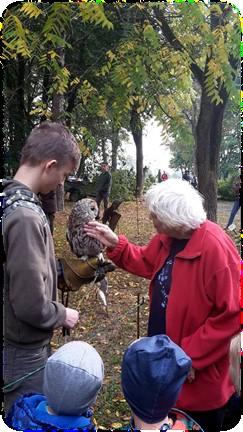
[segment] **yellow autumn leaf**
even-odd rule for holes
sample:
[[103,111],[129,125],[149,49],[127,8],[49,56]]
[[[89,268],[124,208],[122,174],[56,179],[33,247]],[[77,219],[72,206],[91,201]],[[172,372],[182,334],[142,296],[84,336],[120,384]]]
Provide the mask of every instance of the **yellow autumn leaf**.
[[122,426],[122,424],[118,422],[113,423],[111,424],[112,428],[116,428],[115,429],[123,427]]

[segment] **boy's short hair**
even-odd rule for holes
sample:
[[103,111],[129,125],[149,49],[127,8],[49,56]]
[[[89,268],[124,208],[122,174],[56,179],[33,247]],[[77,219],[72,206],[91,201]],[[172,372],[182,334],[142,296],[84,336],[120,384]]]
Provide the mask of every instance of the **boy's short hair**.
[[74,137],[67,127],[61,124],[56,122],[44,121],[33,129],[27,139],[22,149],[21,156],[20,165],[25,164],[25,163],[31,166],[38,166],[41,162],[54,159],[57,160],[59,166],[63,166],[69,162],[73,163],[73,169],[77,170],[80,160],[80,151],[77,143]]
[[76,416],[84,414],[87,410],[96,400],[98,392],[102,386],[104,375],[104,367],[103,362],[98,352],[88,343],[80,341],[73,341],[62,345],[54,354],[49,357],[45,366],[43,392],[47,399],[47,403],[54,411],[58,415],[71,415]]

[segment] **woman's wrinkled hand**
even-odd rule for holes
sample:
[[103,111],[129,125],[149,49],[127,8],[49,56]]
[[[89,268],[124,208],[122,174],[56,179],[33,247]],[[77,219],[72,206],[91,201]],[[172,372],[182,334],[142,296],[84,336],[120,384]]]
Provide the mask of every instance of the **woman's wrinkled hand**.
[[109,225],[102,224],[96,221],[92,221],[84,225],[84,230],[86,234],[98,240],[105,246],[111,249],[114,249],[117,245],[119,240],[117,235],[107,226]]

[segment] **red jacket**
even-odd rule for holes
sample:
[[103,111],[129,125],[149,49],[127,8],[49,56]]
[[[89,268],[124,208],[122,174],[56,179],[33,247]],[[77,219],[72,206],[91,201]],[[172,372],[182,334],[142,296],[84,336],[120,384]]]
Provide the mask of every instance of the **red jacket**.
[[[191,383],[185,382],[177,403],[177,408],[194,411],[205,411],[215,409],[223,406],[235,391],[228,372],[229,364],[228,352],[231,337],[240,331],[239,279],[240,259],[235,246],[228,235],[215,223],[207,221],[195,231],[184,249],[176,256],[172,271],[172,279],[166,314],[166,323],[167,335],[176,343],[182,347],[192,360],[192,364],[196,371],[195,380]],[[160,270],[169,254],[171,239],[164,235],[156,234],[146,246],[137,246],[128,242],[125,236],[119,236],[119,242],[116,248],[112,250],[107,249],[107,255],[120,267],[134,274],[151,280],[149,290],[150,300],[153,294],[153,280],[156,273]]]

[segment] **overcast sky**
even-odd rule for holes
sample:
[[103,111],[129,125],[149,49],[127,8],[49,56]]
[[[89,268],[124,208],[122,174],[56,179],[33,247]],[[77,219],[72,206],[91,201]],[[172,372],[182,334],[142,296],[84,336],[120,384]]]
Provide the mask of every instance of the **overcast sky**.
[[[169,169],[169,163],[171,155],[169,149],[164,146],[162,142],[161,133],[162,128],[154,121],[150,121],[144,131],[143,138],[143,151],[144,159],[143,166],[147,166],[151,170],[153,174],[157,174],[159,169],[171,172],[171,169]],[[125,154],[127,159],[127,163],[135,167],[136,162],[136,148],[132,136],[130,136],[129,142],[122,144],[125,150]]]

